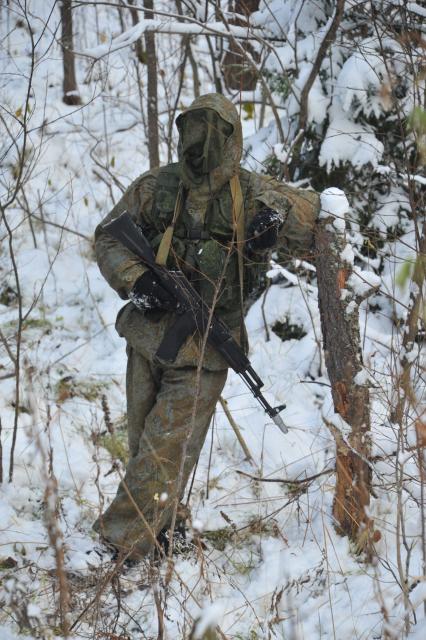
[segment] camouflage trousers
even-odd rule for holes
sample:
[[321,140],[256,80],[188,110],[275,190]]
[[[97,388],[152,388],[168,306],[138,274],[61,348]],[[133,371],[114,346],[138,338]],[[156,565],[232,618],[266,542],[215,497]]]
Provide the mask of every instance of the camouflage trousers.
[[200,454],[215,407],[226,380],[227,370],[213,371],[202,369],[197,381],[197,369],[193,367],[169,368],[156,366],[129,345],[126,386],[128,419],[129,460],[125,475],[111,504],[95,523],[94,528],[104,539],[133,558],[139,558],[147,554],[154,544],[159,531],[170,524],[174,506],[182,497],[190,474]]

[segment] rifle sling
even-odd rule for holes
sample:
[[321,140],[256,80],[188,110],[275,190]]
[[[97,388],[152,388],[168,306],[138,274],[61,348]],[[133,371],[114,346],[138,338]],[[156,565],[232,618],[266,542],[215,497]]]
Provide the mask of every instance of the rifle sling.
[[236,247],[238,259],[238,267],[240,291],[240,305],[241,309],[240,326],[240,343],[242,347],[246,343],[244,327],[244,262],[243,255],[245,238],[244,235],[244,227],[245,223],[244,216],[244,202],[239,177],[236,175],[231,178],[230,183],[233,206],[233,222],[236,239]]
[[173,235],[176,222],[182,210],[184,201],[183,194],[184,187],[182,181],[179,185],[178,193],[176,198],[173,216],[171,224],[166,229],[161,239],[156,256],[156,263],[162,266],[166,266],[167,261],[170,250]]

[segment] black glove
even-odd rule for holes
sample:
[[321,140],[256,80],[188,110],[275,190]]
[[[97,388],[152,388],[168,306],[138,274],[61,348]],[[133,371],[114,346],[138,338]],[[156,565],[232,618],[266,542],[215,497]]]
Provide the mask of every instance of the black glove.
[[148,270],[141,276],[136,281],[129,295],[132,302],[141,310],[150,310],[157,309],[171,311],[177,309],[177,302],[173,296],[168,293],[158,280],[153,272]]
[[284,223],[284,218],[280,213],[272,209],[265,207],[256,214],[250,224],[248,230],[246,247],[249,253],[268,249],[273,247],[277,242],[278,238],[278,234]]

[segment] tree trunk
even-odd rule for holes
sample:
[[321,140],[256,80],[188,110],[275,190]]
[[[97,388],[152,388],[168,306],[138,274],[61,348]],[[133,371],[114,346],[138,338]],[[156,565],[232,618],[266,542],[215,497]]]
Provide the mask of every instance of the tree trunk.
[[[242,51],[232,40],[222,60],[223,73],[226,87],[231,90],[252,91],[256,88],[257,80],[257,75],[252,65],[248,64]],[[249,16],[259,8],[259,0],[235,0],[233,11],[244,18],[238,17],[229,20],[229,24],[248,27]],[[260,59],[257,52],[247,40],[241,45],[245,52],[256,62]]]
[[[316,259],[319,301],[325,360],[331,384],[334,409],[350,427],[349,435],[345,438],[341,431],[331,423],[327,423],[333,434],[336,442],[336,469],[337,475],[333,514],[340,530],[358,543],[360,550],[369,550],[372,524],[366,513],[370,500],[371,472],[369,463],[370,451],[370,407],[368,383],[355,379],[362,369],[362,361],[358,313],[361,300],[351,289],[348,280],[352,272],[352,266],[344,262],[341,255],[346,244],[344,234],[334,230],[332,226],[333,217],[320,221],[316,238]],[[372,288],[362,299],[374,292]]]
[[[147,69],[147,99],[148,133],[148,145],[150,169],[159,165],[159,147],[158,124],[157,78],[157,62],[155,38],[155,34],[151,32],[145,32],[145,38]],[[145,14],[145,18],[152,19],[153,0],[144,0]]]
[[76,80],[75,65],[75,61],[73,49],[73,34],[72,11],[72,0],[62,0],[60,7],[61,14],[62,32],[61,44],[63,53],[63,102],[68,105],[79,105],[81,102]]

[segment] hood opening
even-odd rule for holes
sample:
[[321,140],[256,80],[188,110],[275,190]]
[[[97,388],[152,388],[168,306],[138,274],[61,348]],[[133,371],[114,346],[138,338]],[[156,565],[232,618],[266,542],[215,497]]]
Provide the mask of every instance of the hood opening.
[[209,173],[220,166],[224,159],[224,152],[227,140],[232,134],[234,129],[232,125],[224,120],[217,112],[211,109],[195,109],[181,115],[176,121],[179,131],[179,155],[189,179],[196,184],[201,182]]
[[240,119],[236,108],[233,103],[222,95],[217,93],[203,95],[195,99],[191,105],[180,114],[176,120],[176,124],[179,131],[179,141],[178,152],[182,181],[187,189],[204,190],[207,184],[210,194],[219,190],[230,178],[238,173],[242,152],[242,133]]

